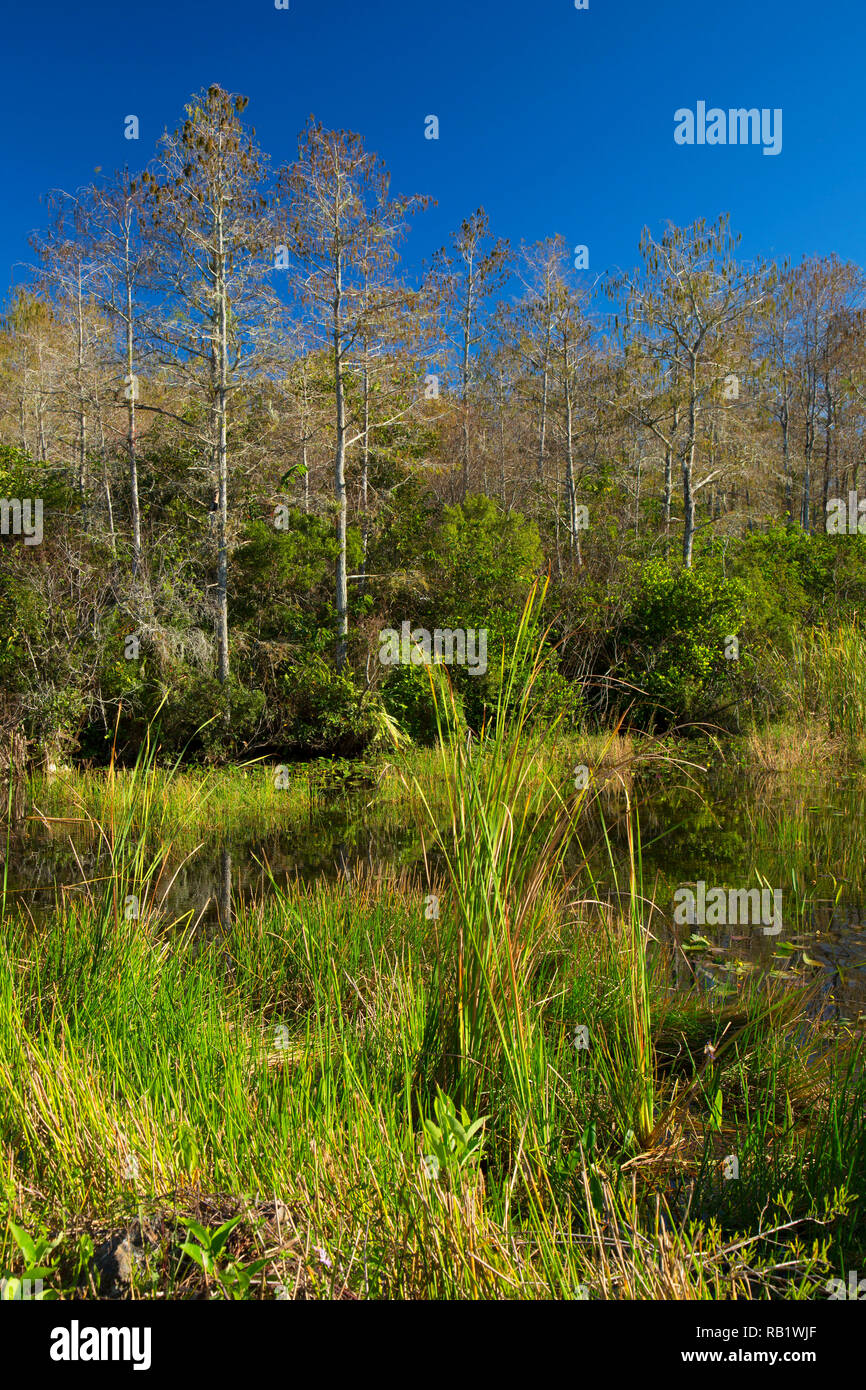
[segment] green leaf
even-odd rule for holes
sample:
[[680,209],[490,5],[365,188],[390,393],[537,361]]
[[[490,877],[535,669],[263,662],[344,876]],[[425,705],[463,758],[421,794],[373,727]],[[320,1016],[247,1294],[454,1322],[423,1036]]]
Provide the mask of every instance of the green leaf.
[[188,1229],[196,1238],[203,1247],[210,1248],[211,1242],[211,1235],[207,1228],[192,1220],[188,1221]]
[[29,1263],[33,1264],[38,1261],[39,1255],[36,1244],[29,1234],[21,1228],[10,1222],[9,1227],[16,1242]]
[[242,1215],[238,1216],[222,1225],[211,1237],[210,1242],[210,1249],[216,1256],[221,1251],[229,1235],[242,1220]]
[[181,1251],[185,1254],[204,1270],[206,1269],[205,1260],[207,1252],[199,1245],[189,1242],[184,1242],[181,1246]]

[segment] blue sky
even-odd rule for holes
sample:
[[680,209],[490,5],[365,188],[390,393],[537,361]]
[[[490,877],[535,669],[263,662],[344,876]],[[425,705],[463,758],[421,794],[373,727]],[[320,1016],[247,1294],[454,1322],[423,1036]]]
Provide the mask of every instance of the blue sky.
[[[1,87],[3,217],[0,221],[0,259],[7,286],[22,276],[13,263],[28,259],[27,235],[45,216],[38,196],[52,187],[75,188],[93,177],[94,168],[144,163],[163,128],[177,126],[190,93],[214,81],[251,97],[247,117],[276,163],[294,155],[298,132],[311,111],[327,126],[359,130],[391,169],[393,191],[427,193],[439,206],[420,215],[407,252],[410,260],[430,255],[473,209],[484,204],[496,232],[516,244],[561,232],[571,244],[589,245],[591,273],[635,263],[640,229],[730,212],[745,255],[830,253],[866,263],[864,55],[866,51],[866,9],[859,0],[733,0],[713,5],[692,0],[591,0],[584,12],[568,0],[291,0],[289,10],[276,10],[272,0],[165,0],[127,5],[94,0],[77,5],[46,0],[37,7],[13,6],[5,17],[4,81]],[[783,148],[777,157],[764,156],[760,147],[676,146],[673,113],[700,100],[709,106],[783,109]],[[140,117],[139,143],[122,138],[127,114]],[[424,118],[439,116],[440,140],[424,140]]]

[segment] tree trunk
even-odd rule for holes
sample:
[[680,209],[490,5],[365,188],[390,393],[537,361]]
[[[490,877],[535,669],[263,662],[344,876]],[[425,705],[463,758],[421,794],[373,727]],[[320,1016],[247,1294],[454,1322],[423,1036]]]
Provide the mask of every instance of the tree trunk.
[[131,275],[129,265],[129,239],[127,234],[126,252],[127,256],[126,275],[126,360],[128,381],[127,390],[127,448],[130,489],[130,503],[132,526],[132,572],[135,577],[140,566],[141,538],[136,446],[136,388],[134,373],[134,340]]
[[689,400],[688,435],[682,457],[682,471],[684,510],[683,563],[685,568],[691,568],[692,562],[695,525],[695,505],[692,481],[696,444],[697,421],[696,404],[697,398],[696,365],[693,360],[692,367]]
[[670,436],[665,440],[664,475],[663,512],[663,519],[665,534],[665,555],[669,554],[672,493],[672,474],[674,443],[679,425],[679,406],[675,404],[673,410]]
[[823,511],[824,529],[826,533],[827,510],[830,488],[830,476],[833,432],[832,428],[833,414],[833,399],[829,379],[825,379],[824,387],[825,407],[825,450],[823,480]]
[[102,467],[103,490],[105,495],[109,533],[109,538],[112,555],[116,560],[117,555],[116,540],[108,460],[108,453],[101,405],[97,396],[96,408],[99,432]]
[[548,310],[543,363],[541,412],[539,434],[539,448],[537,468],[537,474],[539,482],[543,481],[549,387],[550,337],[551,339],[550,315]]
[[302,429],[302,461],[304,481],[304,512],[309,514],[310,499],[308,453],[308,427],[309,419],[308,398],[307,365],[305,360],[302,365],[302,395],[303,405],[301,425]]
[[499,440],[500,484],[500,496],[503,509],[505,505],[505,451],[504,410],[504,376],[500,370],[499,375]]
[[87,469],[87,430],[86,397],[84,385],[84,343],[83,302],[81,280],[81,269],[79,264],[77,279],[77,299],[76,303],[77,329],[77,352],[76,375],[78,394],[79,458],[79,477],[78,481],[83,517],[86,525],[87,509],[86,497],[88,484]]
[[19,729],[7,727],[0,732],[0,816],[14,825],[20,822],[25,815],[27,779],[26,773],[27,753],[27,743]]
[[218,679],[223,686],[229,681],[229,644],[227,598],[228,552],[228,511],[227,488],[228,461],[227,452],[227,417],[228,333],[222,212],[221,207],[217,214],[217,266],[216,287],[217,291],[218,373],[217,407],[218,519],[217,623],[218,631]]
[[362,511],[362,559],[361,564],[362,588],[365,583],[369,531],[368,508],[369,446],[370,416],[370,404],[368,358],[368,348],[365,341],[364,348],[364,360],[362,380],[363,404],[362,467],[361,507]]
[[472,270],[470,265],[463,330],[462,387],[463,462],[462,475],[462,499],[465,503],[469,488],[469,464],[470,442],[469,415],[469,354],[472,319]]
[[574,469],[573,438],[573,409],[571,388],[568,382],[565,389],[566,409],[566,487],[568,502],[569,528],[569,548],[571,555],[577,559],[578,566],[582,563],[577,527],[576,493]]
[[346,458],[346,424],[342,348],[342,253],[338,251],[336,267],[336,289],[334,303],[333,340],[335,362],[336,438],[334,490],[335,495],[337,552],[336,563],[336,665],[339,672],[346,666],[348,627],[347,565],[347,495],[345,470]]
[[811,482],[811,464],[812,444],[810,440],[806,445],[804,451],[804,463],[803,486],[801,505],[801,524],[804,531],[808,534],[810,530],[810,504]]

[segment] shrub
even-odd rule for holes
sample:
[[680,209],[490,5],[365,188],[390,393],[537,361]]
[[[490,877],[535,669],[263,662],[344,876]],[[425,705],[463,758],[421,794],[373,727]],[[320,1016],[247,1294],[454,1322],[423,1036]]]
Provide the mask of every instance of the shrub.
[[743,583],[725,576],[718,567],[705,563],[686,570],[665,560],[653,560],[644,566],[639,587],[622,630],[627,652],[622,672],[624,679],[642,692],[634,697],[638,713],[651,724],[672,722],[676,718],[708,718],[716,714],[723,699],[729,700],[738,663],[725,658],[726,637],[739,635],[743,622],[747,595]]

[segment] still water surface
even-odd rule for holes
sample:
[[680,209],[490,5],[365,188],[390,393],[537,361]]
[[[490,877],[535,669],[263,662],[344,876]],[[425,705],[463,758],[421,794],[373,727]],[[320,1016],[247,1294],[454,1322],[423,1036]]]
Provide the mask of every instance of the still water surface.
[[[676,930],[688,953],[680,956],[676,974],[684,986],[695,981],[717,994],[735,990],[743,975],[757,971],[785,980],[813,982],[822,1014],[855,1019],[866,1006],[866,781],[863,775],[751,776],[718,771],[687,777],[654,774],[637,777],[629,789],[640,818],[644,891],[654,932],[670,938],[675,888],[702,880],[710,887],[782,889],[782,933],[766,936],[758,926],[685,926]],[[423,869],[421,836],[407,811],[406,824],[395,826],[393,816],[379,818],[367,792],[318,806],[313,817],[248,835],[204,835],[204,844],[185,863],[178,859],[163,906],[169,920],[191,915],[204,928],[214,929],[242,902],[273,893],[271,878],[280,886],[302,881],[350,879],[387,868]],[[82,882],[107,870],[97,839],[81,823],[46,824],[32,817],[9,845],[6,892],[38,921],[54,906],[57,894],[84,893]],[[603,844],[598,815],[589,814],[583,840],[600,896],[614,896],[618,886]],[[612,795],[601,802],[622,889],[628,884],[625,797]],[[573,867],[583,858],[575,845]]]

